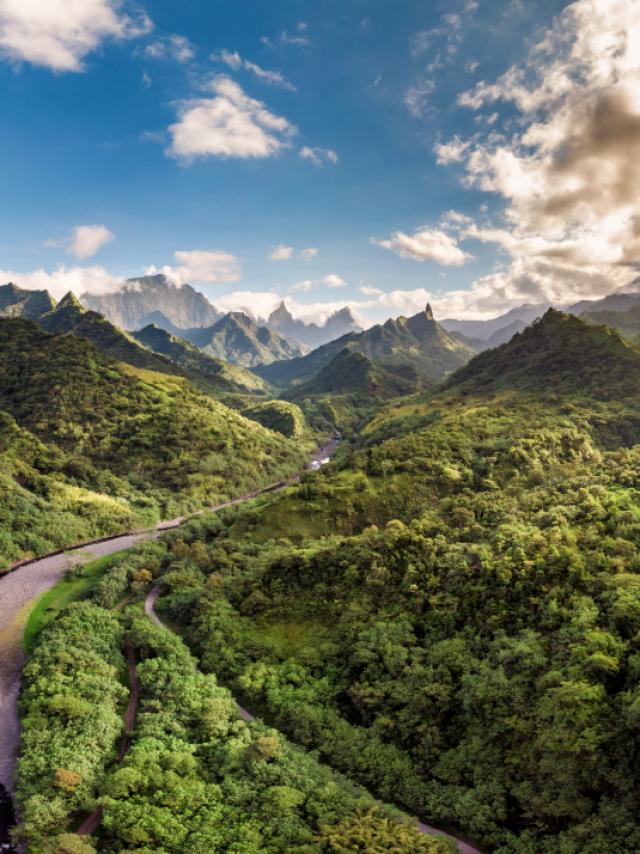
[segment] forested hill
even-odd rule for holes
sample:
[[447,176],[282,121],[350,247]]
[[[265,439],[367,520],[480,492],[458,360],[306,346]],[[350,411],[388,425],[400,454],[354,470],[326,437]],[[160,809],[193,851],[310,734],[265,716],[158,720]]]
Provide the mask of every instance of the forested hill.
[[408,367],[422,378],[423,384],[432,385],[442,380],[447,374],[465,364],[476,352],[449,334],[433,317],[430,306],[426,306],[426,310],[408,318],[400,317],[372,327],[362,333],[350,333],[315,350],[304,357],[257,367],[254,371],[275,385],[284,388],[309,381],[345,348],[362,354],[388,368]]
[[463,386],[467,389],[543,389],[557,393],[577,392],[596,395],[601,399],[612,397],[634,397],[640,393],[640,352],[622,340],[618,332],[602,326],[592,326],[573,316],[550,308],[544,316],[500,347],[483,352],[454,374],[445,385],[450,388]]
[[306,455],[298,443],[267,429],[197,391],[182,378],[125,366],[111,359],[85,339],[67,335],[50,335],[30,321],[0,319],[0,458],[1,508],[0,564],[12,560],[179,513],[247,492],[300,469]]
[[255,374],[239,366],[208,355],[190,342],[175,335],[154,324],[151,324],[136,332],[132,333],[134,338],[144,346],[157,353],[163,355],[192,374],[198,374],[216,382],[221,390],[254,393],[266,393],[269,388],[268,384]]
[[161,577],[168,614],[180,624],[201,661],[291,737],[357,781],[414,813],[462,830],[495,854],[623,854],[640,849],[640,779],[636,762],[640,696],[638,666],[640,627],[640,476],[638,354],[613,333],[552,312],[507,345],[477,358],[438,390],[391,403],[371,420],[352,447],[343,446],[334,464],[304,477],[298,488],[219,519],[197,522],[173,535],[169,563]]

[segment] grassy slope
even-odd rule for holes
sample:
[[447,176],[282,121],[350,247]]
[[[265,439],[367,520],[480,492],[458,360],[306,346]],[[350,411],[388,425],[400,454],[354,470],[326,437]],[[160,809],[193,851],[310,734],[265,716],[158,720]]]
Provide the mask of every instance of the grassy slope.
[[5,320],[0,321],[0,408],[10,415],[3,420],[0,471],[6,497],[0,512],[3,518],[0,554],[4,562],[64,546],[77,541],[197,508],[263,486],[301,467],[304,455],[298,445],[200,394],[183,379],[120,365],[110,360],[87,341],[70,336],[49,336],[27,321]]

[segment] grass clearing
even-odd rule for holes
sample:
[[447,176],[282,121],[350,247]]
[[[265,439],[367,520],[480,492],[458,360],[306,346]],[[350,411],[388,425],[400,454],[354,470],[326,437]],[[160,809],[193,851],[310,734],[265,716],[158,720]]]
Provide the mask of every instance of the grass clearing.
[[23,642],[26,653],[30,654],[34,649],[38,637],[43,628],[51,622],[72,602],[86,597],[93,589],[104,573],[121,558],[122,552],[118,552],[90,562],[81,567],[77,567],[64,577],[52,588],[40,597],[30,614],[24,631]]

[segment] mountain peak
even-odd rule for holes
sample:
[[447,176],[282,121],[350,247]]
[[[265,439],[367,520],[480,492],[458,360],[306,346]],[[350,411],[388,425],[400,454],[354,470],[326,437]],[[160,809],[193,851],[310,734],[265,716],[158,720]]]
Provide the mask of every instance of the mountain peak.
[[68,307],[72,307],[84,312],[86,308],[84,308],[75,294],[71,290],[65,294],[65,295],[60,301],[58,305],[60,309]]
[[432,309],[430,303],[427,303],[425,312],[427,319],[427,320],[434,321],[434,317]]
[[623,398],[639,393],[636,377],[640,376],[640,353],[625,344],[618,332],[603,326],[590,326],[575,316],[550,308],[543,316],[503,345],[483,352],[454,374],[448,384],[451,388],[464,385],[479,392],[495,392],[497,388],[524,389],[566,389],[594,395],[602,399]]
[[288,309],[284,300],[282,300],[274,311],[269,315],[268,322],[287,322],[293,320],[293,316]]

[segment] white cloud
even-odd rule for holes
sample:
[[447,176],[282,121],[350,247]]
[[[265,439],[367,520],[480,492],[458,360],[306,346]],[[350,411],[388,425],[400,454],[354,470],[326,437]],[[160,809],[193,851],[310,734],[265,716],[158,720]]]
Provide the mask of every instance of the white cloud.
[[69,237],[62,239],[50,239],[45,242],[45,246],[52,248],[64,248],[67,253],[79,259],[84,260],[94,256],[103,246],[115,239],[115,235],[105,225],[82,225],[74,227]]
[[[276,261],[291,260],[296,254],[294,247],[284,244],[279,244],[274,246],[268,256],[270,260]],[[297,253],[297,257],[303,260],[308,261],[314,259],[318,254],[318,249],[314,247],[309,247],[301,250]]]
[[303,146],[299,152],[299,156],[303,159],[311,162],[314,166],[321,167],[326,163],[337,164],[339,160],[338,154],[332,149],[317,147],[313,147]]
[[465,308],[485,308],[500,300],[503,305],[525,300],[562,302],[598,296],[632,280],[640,254],[640,4],[635,0],[577,0],[564,9],[529,55],[494,82],[482,81],[459,98],[461,105],[474,109],[502,101],[513,105],[521,117],[507,136],[490,130],[470,141],[459,154],[466,170],[465,185],[496,195],[505,202],[501,227],[462,225],[458,237],[496,244],[507,256],[511,265],[475,282]]
[[428,103],[429,98],[435,90],[435,84],[433,80],[429,79],[425,79],[413,85],[406,90],[404,97],[404,102],[411,115],[415,118],[420,118],[424,116]]
[[463,141],[459,135],[455,135],[448,143],[438,143],[434,148],[437,158],[437,163],[441,165],[462,161],[465,153],[471,145],[471,141]]
[[321,278],[313,280],[309,279],[299,282],[291,286],[289,290],[293,292],[298,291],[308,292],[314,288],[323,286],[332,289],[347,287],[347,282],[336,274],[328,274]]
[[83,225],[74,228],[73,235],[68,251],[69,253],[82,260],[92,257],[98,252],[100,248],[114,239],[115,235],[107,228],[103,225]]
[[287,80],[281,72],[264,69],[260,66],[244,58],[239,53],[224,49],[211,54],[211,59],[215,62],[219,62],[225,64],[235,71],[244,70],[254,74],[257,78],[266,83],[289,91],[296,91],[296,87]]
[[273,261],[278,261],[289,260],[293,257],[294,251],[293,247],[283,244],[279,244],[272,249],[269,255],[269,259]]
[[164,60],[170,59],[183,64],[190,62],[195,56],[195,49],[189,39],[179,34],[174,34],[169,36],[159,38],[147,45],[144,50],[144,54],[151,59]]
[[0,270],[0,282],[13,282],[22,288],[29,290],[47,290],[58,300],[71,290],[78,296],[85,292],[98,293],[114,292],[118,290],[122,283],[122,279],[111,275],[102,266],[84,267],[69,267],[61,266],[51,273],[41,268],[30,272],[21,272]]
[[152,27],[150,19],[143,13],[134,18],[122,12],[120,0],[0,0],[0,56],[10,61],[25,62],[45,67],[57,72],[79,72],[83,70],[85,57],[96,49],[107,39],[121,40],[135,38],[148,33]]
[[383,240],[371,239],[374,244],[391,251],[404,258],[419,261],[432,261],[445,266],[460,266],[474,258],[470,254],[461,249],[454,237],[442,230],[423,227],[410,235],[399,231],[393,232],[389,239]]
[[271,113],[261,101],[249,97],[239,85],[227,76],[218,75],[205,86],[213,93],[213,97],[188,100],[180,105],[179,120],[168,128],[172,139],[167,155],[189,162],[196,158],[215,157],[262,158],[276,155],[290,144],[290,139],[296,132],[296,128],[284,118]]
[[260,38],[261,43],[271,48],[275,48],[277,44],[284,46],[290,45],[302,47],[310,46],[311,42],[307,34],[308,30],[308,23],[301,21],[296,24],[295,33],[290,33],[286,30],[281,31],[278,37],[274,39],[264,35]]
[[338,288],[345,287],[347,283],[339,276],[335,274],[328,274],[322,278],[321,282],[325,285],[330,288]]
[[376,297],[383,296],[384,291],[374,287],[365,285],[359,288],[359,292],[366,296],[372,296]]
[[197,250],[177,251],[174,254],[177,264],[176,266],[167,265],[160,268],[153,266],[148,267],[145,271],[146,276],[161,273],[171,278],[179,284],[187,283],[212,284],[231,283],[239,280],[241,275],[241,268],[237,258],[233,255],[222,251]]

